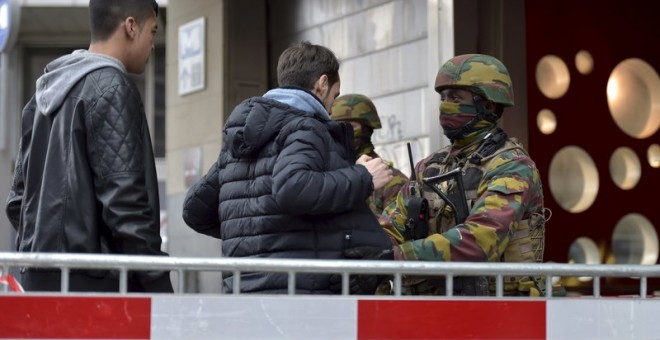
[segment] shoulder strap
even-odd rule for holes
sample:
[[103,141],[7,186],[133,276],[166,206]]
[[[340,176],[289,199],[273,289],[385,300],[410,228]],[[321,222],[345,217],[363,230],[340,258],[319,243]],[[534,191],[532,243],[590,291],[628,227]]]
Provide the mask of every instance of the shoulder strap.
[[488,157],[494,153],[504,145],[508,138],[508,135],[500,128],[496,128],[494,131],[486,135],[482,144],[478,147],[476,151],[468,157],[468,161],[473,164],[477,165],[481,163],[482,159]]

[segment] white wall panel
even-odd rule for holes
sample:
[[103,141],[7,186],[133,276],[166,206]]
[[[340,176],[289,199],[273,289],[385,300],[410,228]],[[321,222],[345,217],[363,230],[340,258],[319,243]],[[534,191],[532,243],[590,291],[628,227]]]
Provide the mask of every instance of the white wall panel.
[[178,297],[154,298],[152,304],[152,330],[151,339],[324,339],[357,339],[357,305],[354,299],[328,298],[307,298],[278,296],[274,297],[253,296],[249,297],[209,296],[201,296],[195,297]]

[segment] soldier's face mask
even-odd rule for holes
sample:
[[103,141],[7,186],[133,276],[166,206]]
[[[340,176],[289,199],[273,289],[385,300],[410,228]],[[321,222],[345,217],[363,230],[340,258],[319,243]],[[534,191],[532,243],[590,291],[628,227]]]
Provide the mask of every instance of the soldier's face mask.
[[475,105],[471,105],[448,102],[442,102],[440,106],[440,123],[444,131],[444,133],[448,138],[452,139],[457,137],[452,132],[459,130],[477,117],[477,109]]
[[353,129],[354,141],[353,141],[355,149],[358,150],[362,145],[362,137],[363,133],[362,130],[362,126],[359,122],[351,121],[350,124],[352,125]]
[[354,134],[354,146],[357,152],[364,152],[363,147],[371,145],[371,137],[373,133],[373,129],[367,126],[361,124],[355,121],[351,121],[350,124],[352,125]]

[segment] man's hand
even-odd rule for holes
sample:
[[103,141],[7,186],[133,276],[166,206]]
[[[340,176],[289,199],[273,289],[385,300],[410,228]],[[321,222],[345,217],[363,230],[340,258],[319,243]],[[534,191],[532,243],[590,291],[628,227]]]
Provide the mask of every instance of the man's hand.
[[[387,276],[374,274],[366,275],[360,275],[352,274],[349,278],[349,293],[359,295],[373,295],[381,282],[387,278]],[[363,246],[361,247],[349,248],[344,251],[344,256],[348,259],[381,260],[394,260],[394,253],[392,249],[385,249],[367,246]],[[340,293],[342,288],[342,275],[338,274],[333,274],[330,278],[330,290],[336,293]]]
[[369,172],[372,176],[372,182],[374,190],[377,190],[385,186],[393,177],[393,173],[389,166],[385,161],[380,158],[372,158],[366,155],[362,155],[355,163],[366,167]]

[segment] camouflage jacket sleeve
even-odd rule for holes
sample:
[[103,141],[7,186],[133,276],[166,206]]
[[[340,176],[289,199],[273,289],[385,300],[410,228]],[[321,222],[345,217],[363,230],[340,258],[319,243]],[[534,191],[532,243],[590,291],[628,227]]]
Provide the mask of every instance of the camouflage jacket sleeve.
[[382,188],[373,192],[373,193],[369,200],[369,204],[370,208],[376,217],[380,216],[385,208],[395,201],[400,190],[408,180],[408,177],[400,171],[392,166],[389,167],[393,172],[393,178]]
[[441,234],[433,234],[424,239],[405,242],[400,245],[404,258],[410,260],[480,262],[495,262],[499,261],[504,250],[507,246],[511,236],[511,226],[515,223],[520,223],[529,204],[539,204],[532,201],[542,197],[542,193],[534,192],[541,190],[539,174],[534,164],[528,156],[521,151],[511,150],[497,156],[485,171],[484,176],[479,185],[478,189],[477,198],[465,222],[454,227]]

